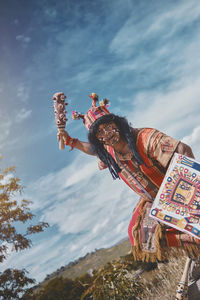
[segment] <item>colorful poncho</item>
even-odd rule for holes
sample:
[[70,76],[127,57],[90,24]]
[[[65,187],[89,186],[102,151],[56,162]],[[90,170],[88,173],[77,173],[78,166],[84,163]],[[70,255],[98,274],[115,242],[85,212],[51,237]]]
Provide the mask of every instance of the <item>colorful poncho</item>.
[[134,258],[137,260],[152,261],[165,259],[169,247],[178,247],[179,249],[183,249],[193,257],[196,255],[200,254],[200,240],[196,239],[189,235],[185,234],[159,223],[155,220],[149,217],[149,212],[153,201],[163,180],[170,161],[180,141],[168,136],[163,133],[151,128],[144,128],[142,129],[133,129],[133,134],[136,141],[137,148],[145,164],[140,165],[135,161],[133,156],[127,155],[123,156],[115,152],[113,148],[109,146],[106,147],[108,151],[116,161],[122,170],[120,174],[121,179],[133,190],[140,195],[140,199],[135,208],[128,229],[128,233],[132,248]]

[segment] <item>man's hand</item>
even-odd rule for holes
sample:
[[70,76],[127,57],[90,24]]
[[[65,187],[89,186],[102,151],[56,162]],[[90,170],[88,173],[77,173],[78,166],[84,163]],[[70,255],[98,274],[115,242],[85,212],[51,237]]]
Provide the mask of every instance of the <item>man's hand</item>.
[[88,142],[84,142],[80,141],[77,139],[71,138],[67,131],[64,129],[59,129],[58,133],[57,134],[57,138],[59,142],[61,138],[62,139],[63,139],[65,144],[77,149],[85,153],[86,154],[96,156],[95,154],[91,152],[89,143]]
[[181,154],[185,155],[186,156],[191,158],[195,158],[193,153],[191,147],[186,144],[182,142],[180,142],[177,147],[175,152]]
[[58,129],[57,137],[58,143],[62,138],[66,144],[67,139],[68,141],[69,136],[68,132],[66,130],[62,129],[60,129],[59,131]]

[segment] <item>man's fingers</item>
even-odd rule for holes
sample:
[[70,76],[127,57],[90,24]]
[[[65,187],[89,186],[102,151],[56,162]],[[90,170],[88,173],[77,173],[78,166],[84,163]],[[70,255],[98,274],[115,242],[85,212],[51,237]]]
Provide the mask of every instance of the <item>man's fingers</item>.
[[57,136],[58,143],[61,139],[65,141],[66,141],[69,135],[68,134],[66,131],[58,131]]
[[57,137],[58,143],[61,139],[62,135],[59,131],[57,134]]
[[65,141],[67,138],[66,134],[62,133],[63,132],[58,132],[57,134],[57,138],[58,142],[62,139]]

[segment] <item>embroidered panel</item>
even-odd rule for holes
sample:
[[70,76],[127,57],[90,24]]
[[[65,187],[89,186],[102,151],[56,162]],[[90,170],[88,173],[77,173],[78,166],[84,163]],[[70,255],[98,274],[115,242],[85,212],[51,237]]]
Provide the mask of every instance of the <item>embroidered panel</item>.
[[195,237],[200,239],[200,163],[195,160],[179,154],[175,153],[169,167],[167,171],[164,179],[155,199],[150,213],[150,216],[164,223],[181,231],[189,234]]

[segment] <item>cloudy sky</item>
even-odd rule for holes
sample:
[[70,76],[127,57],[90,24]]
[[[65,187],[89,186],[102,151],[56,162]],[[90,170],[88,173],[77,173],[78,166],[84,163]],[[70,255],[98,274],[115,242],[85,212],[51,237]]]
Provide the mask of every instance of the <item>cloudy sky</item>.
[[16,255],[10,255],[3,268],[11,267],[26,268],[31,276],[39,281],[52,272],[71,261],[95,249],[110,246],[127,236],[127,229],[133,208],[138,198],[122,181],[113,181],[107,170],[98,171],[96,158],[87,156],[76,151],[59,150],[56,138],[56,127],[54,123],[52,96],[56,91],[62,91],[67,95],[69,104],[67,129],[72,136],[86,141],[87,133],[81,121],[72,121],[70,112],[74,109],[84,113],[90,106],[89,93],[96,92],[101,99],[105,97],[111,100],[110,111],[125,117],[136,127],[154,127],[191,145],[197,159],[200,159],[200,127],[199,123],[200,99],[200,2],[196,0],[108,0],[0,0],[0,7],[0,138],[1,168],[16,165],[16,175],[20,177],[24,186],[24,197],[33,201],[32,209],[36,216],[35,221],[48,221],[50,228],[33,238],[33,248]]

